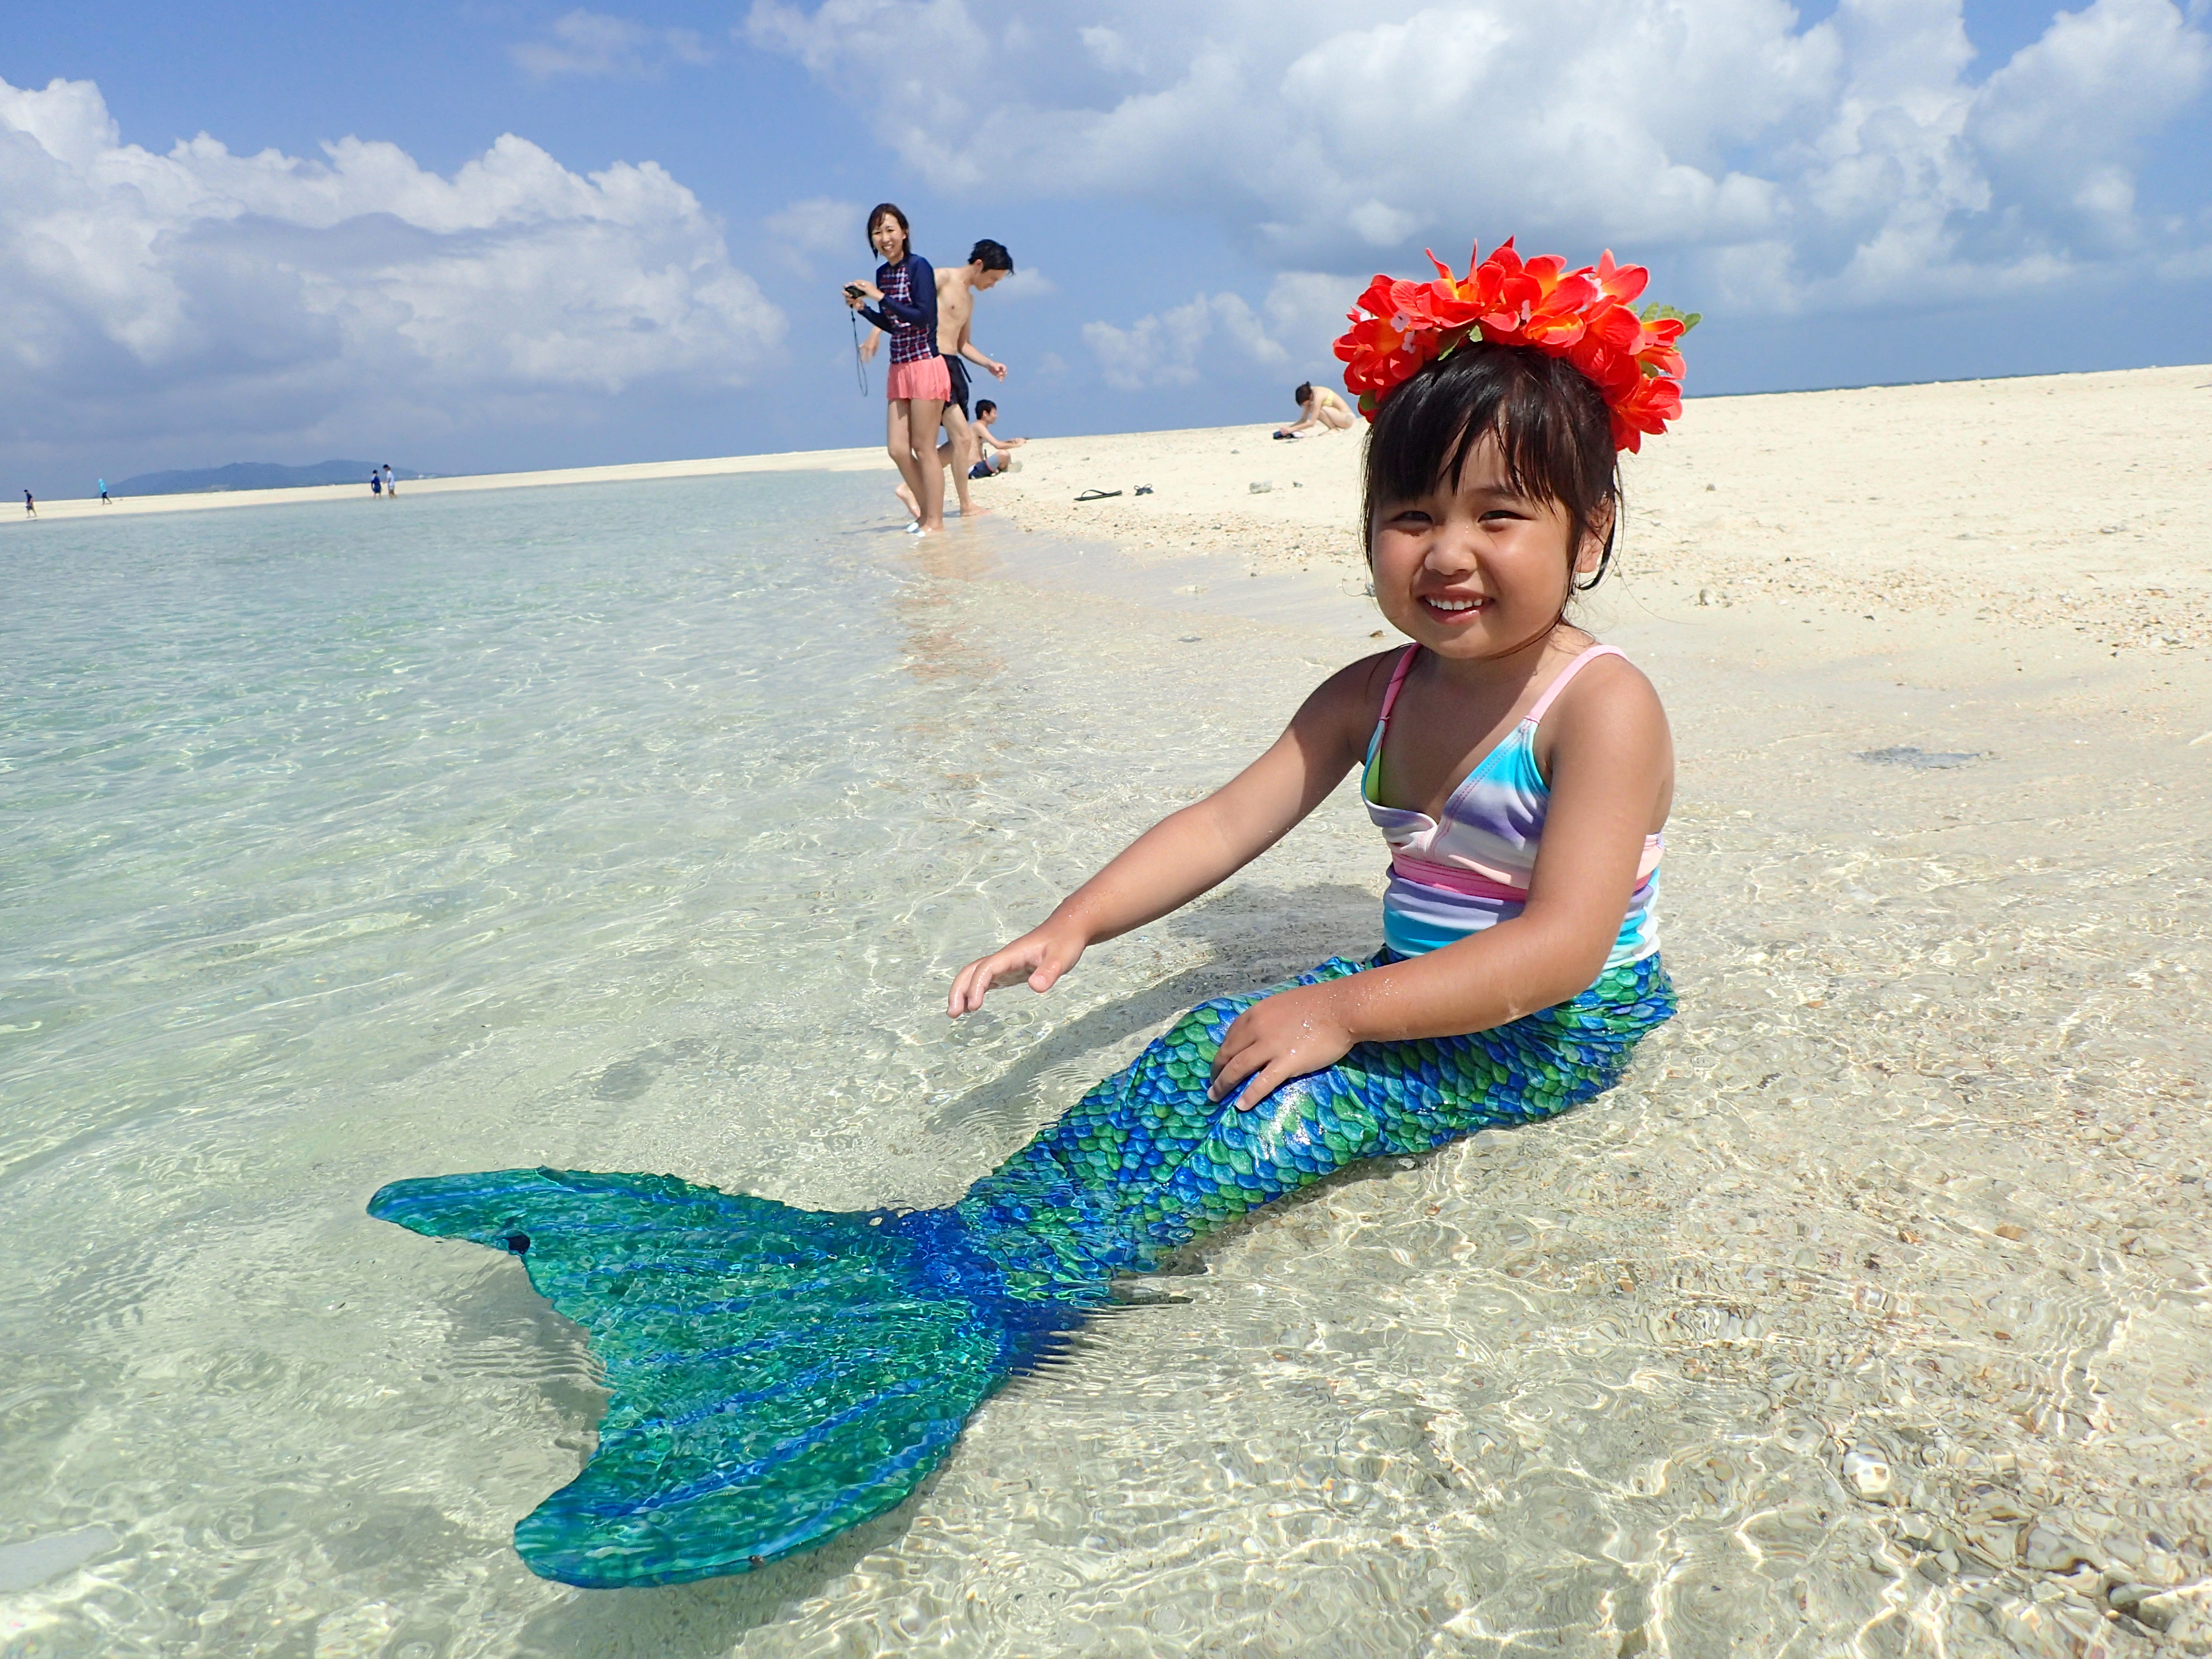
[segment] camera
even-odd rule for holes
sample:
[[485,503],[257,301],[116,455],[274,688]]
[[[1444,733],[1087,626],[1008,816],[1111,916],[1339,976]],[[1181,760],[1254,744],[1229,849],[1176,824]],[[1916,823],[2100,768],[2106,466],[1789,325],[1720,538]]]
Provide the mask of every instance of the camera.
[[855,299],[864,297],[864,290],[857,284],[847,284],[843,289],[844,295],[849,299]]

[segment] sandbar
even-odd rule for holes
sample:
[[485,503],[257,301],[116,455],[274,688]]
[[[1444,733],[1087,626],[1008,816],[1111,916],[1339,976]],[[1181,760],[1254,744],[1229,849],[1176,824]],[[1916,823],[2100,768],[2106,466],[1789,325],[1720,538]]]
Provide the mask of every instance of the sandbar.
[[[863,449],[824,450],[401,480],[397,495],[400,501],[415,495],[575,484],[643,481],[787,471],[847,471],[891,469],[880,447]],[[152,495],[115,496],[104,506],[97,497],[38,500],[39,518],[62,519],[104,514],[164,513],[247,507],[376,500],[364,478],[360,483],[252,490],[213,490]],[[29,523],[29,516],[20,512],[0,514],[0,523]]]

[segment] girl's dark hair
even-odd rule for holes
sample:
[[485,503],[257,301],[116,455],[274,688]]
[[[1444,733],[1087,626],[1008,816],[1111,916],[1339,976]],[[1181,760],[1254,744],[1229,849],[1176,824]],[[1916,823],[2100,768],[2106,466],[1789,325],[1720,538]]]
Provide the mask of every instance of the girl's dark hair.
[[1300,384],[1294,391],[1294,403],[1303,406],[1311,396],[1313,389],[1310,380]]
[[878,204],[871,210],[866,222],[866,236],[872,251],[873,233],[880,220],[887,216],[896,221],[906,237],[906,251],[911,252],[911,232],[907,216],[898,206],[885,201]]
[[1412,500],[1456,478],[1478,444],[1494,434],[1511,487],[1525,495],[1559,502],[1570,519],[1570,572],[1585,537],[1601,522],[1607,527],[1599,565],[1586,579],[1571,581],[1576,592],[1595,587],[1611,564],[1619,529],[1621,489],[1607,405],[1597,386],[1566,361],[1532,349],[1474,341],[1431,363],[1389,392],[1375,416],[1367,450],[1363,543],[1372,559],[1372,527],[1377,510],[1386,503]]

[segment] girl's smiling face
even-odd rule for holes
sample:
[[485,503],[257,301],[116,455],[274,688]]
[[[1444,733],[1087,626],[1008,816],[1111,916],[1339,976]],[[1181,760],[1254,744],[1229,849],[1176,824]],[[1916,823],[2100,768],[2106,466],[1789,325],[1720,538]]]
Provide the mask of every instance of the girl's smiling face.
[[1473,448],[1457,480],[1441,479],[1418,498],[1380,502],[1370,531],[1370,556],[1376,599],[1386,617],[1401,631],[1443,659],[1477,660],[1508,656],[1547,638],[1567,602],[1573,573],[1595,568],[1608,525],[1599,525],[1571,556],[1571,517],[1557,501],[1531,497],[1512,484],[1495,437],[1486,437]]
[[880,214],[870,231],[871,240],[884,262],[896,264],[903,255],[907,234],[890,213]]

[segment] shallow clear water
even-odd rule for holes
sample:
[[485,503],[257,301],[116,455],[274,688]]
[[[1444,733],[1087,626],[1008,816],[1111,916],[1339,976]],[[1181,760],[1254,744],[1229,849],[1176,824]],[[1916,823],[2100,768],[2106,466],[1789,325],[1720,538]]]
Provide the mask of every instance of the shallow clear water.
[[[2203,1209],[2208,895],[2201,792],[2114,726],[2089,744],[2018,704],[1893,692],[1887,672],[1739,675],[1719,644],[1625,614],[1617,630],[1668,691],[1686,759],[1667,884],[1668,950],[1686,1005],[1616,1093],[1559,1121],[1364,1170],[1237,1227],[1083,1341],[1072,1371],[1011,1388],[910,1504],[817,1553],[739,1579],[662,1591],[582,1594],[532,1579],[506,1547],[507,1528],[579,1466],[599,1401],[583,1344],[504,1259],[369,1223],[361,1204],[392,1176],[534,1163],[659,1170],[819,1207],[945,1202],[1189,1002],[1374,944],[1380,858],[1348,794],[1212,900],[1091,957],[1061,990],[951,1028],[940,1012],[949,969],[1036,915],[1139,826],[1219,778],[1267,737],[1316,672],[1367,647],[1373,619],[1324,589],[1248,617],[1233,567],[1156,579],[996,528],[921,550],[878,527],[874,481],[787,475],[58,524],[9,538],[0,635],[0,1186],[10,1269],[0,1288],[0,1639],[10,1654],[1522,1653],[2064,1652],[2140,1639],[2015,1553],[2039,1517],[2144,1578],[2200,1576],[2211,1522],[2202,1376],[2212,1352]],[[1869,764],[1858,756],[1903,747],[1972,759],[1942,769]]]

